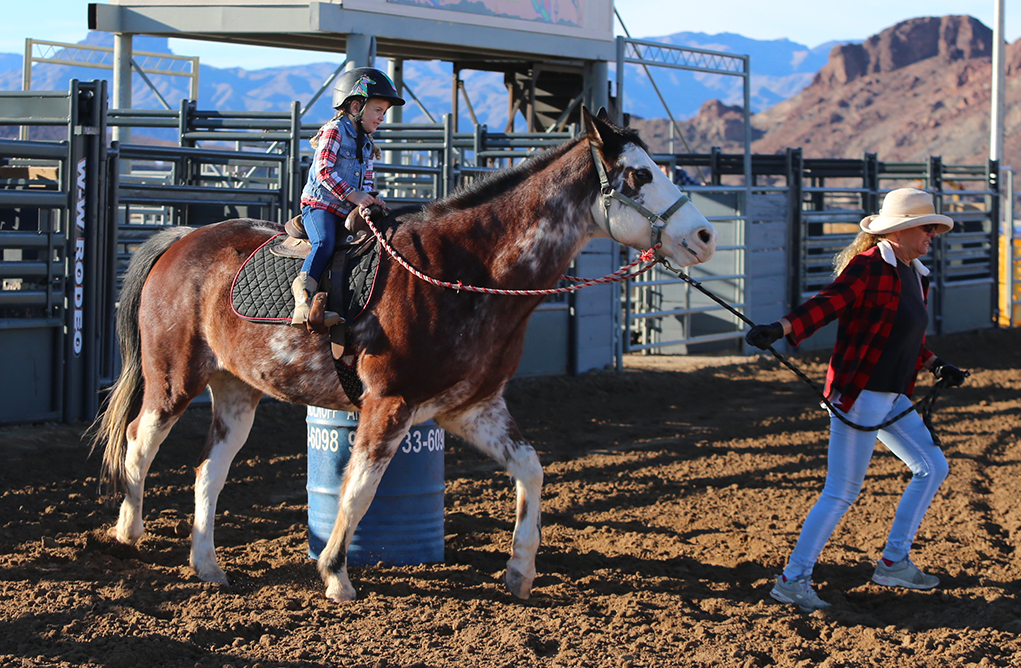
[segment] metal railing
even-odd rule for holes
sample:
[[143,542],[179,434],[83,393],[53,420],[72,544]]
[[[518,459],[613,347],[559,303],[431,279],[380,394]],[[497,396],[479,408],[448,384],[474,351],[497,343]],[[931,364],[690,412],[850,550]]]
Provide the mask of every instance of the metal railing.
[[[648,352],[689,352],[692,346],[739,340],[743,335],[743,325],[737,318],[669,271],[658,265],[651,270],[629,281],[623,293],[623,353]],[[739,310],[745,308],[745,226],[747,222],[744,187],[710,186],[689,186],[681,189],[698,205],[701,198],[723,195],[731,199],[734,205],[732,211],[706,215],[707,220],[717,228],[719,242],[714,257],[706,263],[692,266],[684,271]],[[630,261],[637,257],[636,252],[627,248],[624,260]]]

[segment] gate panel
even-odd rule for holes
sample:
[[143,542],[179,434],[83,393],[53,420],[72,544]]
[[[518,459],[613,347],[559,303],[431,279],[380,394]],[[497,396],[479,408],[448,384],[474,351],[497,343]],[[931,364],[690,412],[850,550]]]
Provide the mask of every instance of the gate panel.
[[113,304],[106,276],[111,267],[112,231],[106,217],[105,81],[82,84],[72,80],[69,93],[2,93],[5,113],[0,123],[11,125],[64,125],[65,141],[0,141],[0,278],[0,344],[4,351],[0,368],[0,423],[58,420],[69,422],[93,419],[99,407],[99,371],[110,368],[107,342],[112,331]]

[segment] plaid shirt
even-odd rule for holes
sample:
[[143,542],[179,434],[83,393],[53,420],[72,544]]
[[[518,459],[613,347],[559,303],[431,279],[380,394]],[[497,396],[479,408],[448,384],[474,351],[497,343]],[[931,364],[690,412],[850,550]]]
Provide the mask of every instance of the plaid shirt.
[[[793,329],[787,340],[794,346],[838,317],[838,333],[826,376],[825,396],[843,411],[849,410],[867,383],[888,340],[899,304],[901,284],[897,269],[882,258],[878,247],[874,247],[854,257],[845,269],[830,285],[785,316]],[[924,334],[915,372],[934,354],[924,346]],[[929,279],[922,276],[922,298],[927,298]],[[907,392],[909,397],[914,390],[914,378]]]
[[[301,204],[328,211],[344,218],[353,208],[353,204],[346,199],[347,195],[356,190],[373,191],[374,187],[373,143],[370,136],[366,135],[363,147],[363,163],[357,163],[357,137],[355,127],[348,116],[326,123],[319,132],[317,145],[307,182],[302,193]],[[364,173],[358,184],[359,173],[363,168]]]

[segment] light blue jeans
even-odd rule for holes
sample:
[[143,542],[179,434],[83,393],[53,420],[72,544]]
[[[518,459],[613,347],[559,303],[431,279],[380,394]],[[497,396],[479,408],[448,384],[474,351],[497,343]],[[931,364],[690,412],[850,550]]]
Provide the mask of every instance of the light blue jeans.
[[[816,561],[840,520],[859,494],[875,446],[877,432],[852,429],[831,414],[827,477],[821,495],[809,513],[784,572],[788,579],[810,577]],[[919,526],[939,487],[948,474],[948,464],[940,448],[936,446],[920,415],[913,411],[887,428],[878,431],[878,438],[890,451],[906,464],[913,474],[899,502],[882,556],[895,562],[907,557]],[[908,408],[913,402],[903,394],[866,391],[862,392],[845,417],[858,425],[877,425]]]
[[330,211],[316,208],[307,205],[302,208],[302,222],[312,247],[311,251],[304,261],[300,271],[308,273],[310,278],[319,283],[324,272],[331,260],[335,249],[338,227],[342,226],[344,221]]

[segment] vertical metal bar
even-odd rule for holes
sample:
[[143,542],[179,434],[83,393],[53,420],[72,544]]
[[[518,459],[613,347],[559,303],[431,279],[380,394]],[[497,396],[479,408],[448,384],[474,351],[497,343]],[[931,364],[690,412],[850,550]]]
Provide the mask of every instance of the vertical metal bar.
[[178,127],[179,133],[179,146],[193,146],[195,142],[185,139],[185,134],[189,131],[190,117],[189,113],[191,106],[188,100],[182,100],[179,107]]
[[190,57],[191,64],[190,99],[197,102],[199,98],[200,89],[199,84],[200,71],[199,62],[199,57]]
[[[30,37],[25,39],[25,51],[23,65],[23,77],[22,90],[27,91],[31,90],[31,77],[32,57],[33,41]],[[29,125],[21,125],[19,128],[19,139],[25,141],[29,139]]]
[[445,114],[443,120],[444,140],[441,191],[436,198],[448,196],[452,190],[454,171],[454,155],[453,142],[454,128],[457,120],[453,118],[453,114]]
[[744,67],[742,78],[743,82],[744,118],[744,147],[743,166],[745,178],[745,189],[746,205],[750,200],[754,177],[752,168],[751,147],[752,136],[751,125],[751,79],[750,56],[746,55],[741,57]]
[[1011,327],[1016,325],[1014,315],[1015,307],[1014,303],[1015,295],[1016,265],[1019,259],[1015,255],[1016,248],[1014,229],[1014,169],[1006,169],[1007,185],[1007,194],[1005,218],[1006,227],[1005,242],[1007,246],[1006,253],[1006,271],[1007,275],[1006,286],[1008,292],[1006,305],[1007,309],[1006,326]]
[[[282,204],[282,211],[286,212],[286,217],[300,215],[300,208],[301,192],[303,185],[301,181],[300,149],[301,139],[301,111],[299,102],[293,101],[291,109],[291,115],[290,140],[288,148],[289,158],[287,165],[286,184],[281,184]],[[281,174],[282,180],[285,175]]]
[[991,102],[990,115],[990,152],[989,159],[993,161],[1002,162],[1003,158],[1005,72],[1004,49],[1004,0],[994,0],[994,18],[993,25],[992,58]]
[[614,120],[619,125],[623,123],[624,93],[624,61],[627,43],[625,38],[617,35],[616,40],[616,100],[614,112]]
[[[132,92],[133,35],[124,33],[114,33],[113,92],[113,107],[120,110],[132,109],[133,104]],[[113,128],[113,139],[124,144],[131,142],[132,127],[118,125]]]
[[109,260],[109,266],[105,279],[107,283],[107,296],[109,312],[108,320],[109,332],[106,338],[106,353],[108,362],[104,372],[111,383],[116,375],[117,342],[116,319],[118,252],[120,223],[119,216],[119,186],[120,168],[119,143],[113,141],[108,152],[107,180],[107,212],[105,219],[108,226],[107,252]]
[[[752,134],[751,121],[751,72],[750,55],[745,55],[742,59],[743,63],[744,131],[744,145],[743,166],[745,177],[744,204],[739,221],[740,228],[738,232],[739,240],[739,249],[735,255],[734,275],[741,277],[737,279],[735,299],[740,303],[745,303],[745,292],[746,282],[743,278],[747,270],[746,262],[747,254],[745,249],[748,227],[751,223],[752,190],[755,179],[751,151]],[[741,323],[737,322],[738,330],[742,329]]]
[[87,166],[87,180],[85,236],[86,257],[84,317],[83,330],[83,381],[82,418],[91,421],[98,413],[98,373],[99,369],[101,288],[100,280],[102,256],[100,241],[102,237],[100,226],[101,181],[100,175],[105,164],[105,134],[104,113],[107,100],[105,80],[97,80],[83,93],[91,99],[87,109],[88,115],[80,121],[87,126],[85,141]]
[[[1000,163],[996,160],[990,160],[988,164],[988,171],[987,178],[991,194],[986,197],[989,203],[990,233],[990,270],[994,283],[998,285],[1000,252],[999,246],[1001,223],[1001,200]],[[992,322],[999,323],[999,298],[994,289],[991,296],[992,306]]]
[[84,137],[75,133],[75,127],[79,122],[79,82],[73,79],[69,83],[69,109],[68,128],[69,146],[67,166],[68,199],[64,217],[63,235],[64,255],[71,279],[65,282],[65,301],[67,305],[64,310],[65,332],[63,350],[64,362],[61,366],[63,403],[62,418],[63,423],[72,423],[79,419],[81,403],[80,398],[81,383],[79,382],[80,366],[74,347],[75,287],[74,274],[76,225],[75,221],[76,201],[79,195],[77,184],[77,164],[83,153]]
[[[936,278],[937,292],[935,302],[932,306],[934,315],[936,334],[942,334],[943,310],[947,271],[946,252],[947,241],[940,234],[934,238],[935,244],[930,246],[934,255],[934,267],[936,271]],[[941,157],[937,156],[930,156],[926,177],[927,187],[933,191],[934,205],[937,213],[943,213],[944,209],[942,169]]]
[[459,70],[455,67],[452,76],[452,98],[451,102],[452,106],[453,126],[453,131],[457,133],[459,112],[459,95],[460,83]]
[[788,263],[790,268],[789,285],[789,307],[792,311],[800,302],[803,282],[802,275],[803,269],[802,248],[803,226],[802,212],[803,164],[801,148],[795,149],[787,148],[788,215]]

